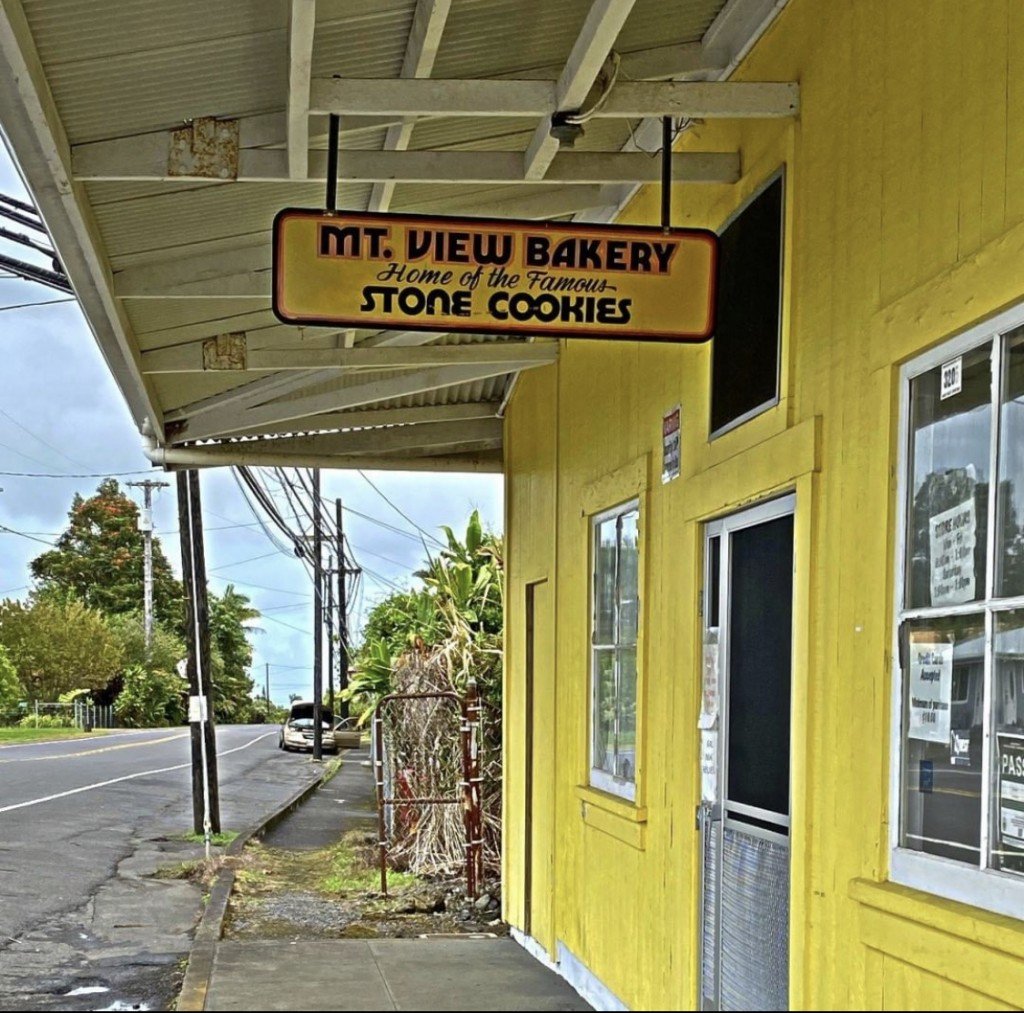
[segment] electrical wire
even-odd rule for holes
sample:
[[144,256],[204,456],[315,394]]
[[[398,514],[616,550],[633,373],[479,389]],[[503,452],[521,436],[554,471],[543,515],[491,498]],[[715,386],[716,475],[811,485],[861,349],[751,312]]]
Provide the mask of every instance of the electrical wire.
[[62,457],[76,467],[89,467],[81,462],[72,458],[57,447],[51,444],[34,432],[20,422],[4,409],[0,408],[0,414],[18,428],[48,449]]
[[[29,478],[68,479],[115,478],[133,476],[152,473],[152,468],[122,472],[72,473],[31,473],[8,471],[0,471],[0,476],[6,477]],[[6,449],[12,449],[16,453],[22,453],[12,448],[7,447]],[[30,456],[29,460],[36,460]],[[45,462],[36,462],[38,463],[45,464]]]
[[77,302],[76,297],[68,297],[49,300],[45,300],[5,306],[0,306],[0,312],[17,310],[60,303]]
[[445,548],[444,544],[438,540],[435,536],[423,528],[397,506],[362,470],[358,470],[358,473],[383,500],[397,513],[417,530],[423,537],[432,540],[438,547]]
[[209,573],[217,572],[221,570],[227,569],[244,565],[258,560],[262,560],[279,554],[276,548],[274,551],[251,557],[241,560],[217,566],[209,569]]
[[25,532],[11,528],[0,523],[0,532],[4,532],[16,535],[47,546],[50,548],[56,548],[56,544],[34,536]]

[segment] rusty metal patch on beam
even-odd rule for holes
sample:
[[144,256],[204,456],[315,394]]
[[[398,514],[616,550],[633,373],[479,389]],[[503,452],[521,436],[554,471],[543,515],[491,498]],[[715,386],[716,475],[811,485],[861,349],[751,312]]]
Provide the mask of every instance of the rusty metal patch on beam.
[[168,177],[193,177],[232,180],[238,177],[239,145],[239,123],[237,119],[218,119],[211,117],[199,117],[183,127],[171,132],[168,160]]
[[247,347],[245,332],[230,332],[205,340],[202,346],[204,370],[245,370]]

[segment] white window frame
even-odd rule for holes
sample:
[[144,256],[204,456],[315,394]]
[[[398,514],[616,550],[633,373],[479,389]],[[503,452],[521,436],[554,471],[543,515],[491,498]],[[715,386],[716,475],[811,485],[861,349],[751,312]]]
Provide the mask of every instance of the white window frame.
[[[643,620],[641,593],[643,566],[642,558],[643,544],[642,530],[643,516],[640,497],[634,497],[591,516],[589,520],[589,580],[590,618],[588,638],[589,661],[588,724],[588,765],[590,786],[632,802],[636,801],[640,733],[639,718],[640,708],[637,706],[637,722],[634,751],[634,777],[631,782],[594,766],[597,727],[594,719],[597,687],[595,660],[598,648],[594,640],[597,615],[597,601],[595,592],[597,559],[596,546],[596,534],[598,526],[605,521],[636,511],[638,518],[637,615],[636,670],[636,697],[639,705],[641,670],[641,631]],[[616,642],[610,649],[615,653],[618,648],[618,619],[616,615]]]
[[[896,506],[897,526],[893,612],[889,811],[890,880],[899,884],[1018,919],[1024,909],[1024,877],[989,868],[977,867],[899,846],[902,822],[903,704],[904,673],[901,666],[900,622],[909,619],[960,614],[983,614],[985,618],[984,704],[982,790],[981,862],[988,862],[991,810],[993,713],[991,688],[994,677],[992,670],[994,614],[1024,607],[1024,596],[995,598],[995,538],[991,536],[987,548],[985,593],[981,600],[964,605],[904,609],[908,531],[911,449],[910,444],[910,386],[913,379],[989,341],[993,341],[992,376],[993,431],[990,446],[990,487],[998,483],[997,454],[1000,439],[1003,336],[1024,324],[1023,303],[963,332],[902,366],[900,373]],[[988,507],[988,532],[996,532],[995,515],[999,496],[990,493]]]

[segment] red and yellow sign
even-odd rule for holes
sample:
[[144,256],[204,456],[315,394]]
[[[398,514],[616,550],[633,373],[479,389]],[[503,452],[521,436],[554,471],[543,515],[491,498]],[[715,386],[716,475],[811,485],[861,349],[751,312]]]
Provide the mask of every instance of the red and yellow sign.
[[710,231],[348,212],[284,209],[275,218],[273,232],[273,310],[284,323],[351,327],[670,341],[704,341],[713,334],[718,238]]

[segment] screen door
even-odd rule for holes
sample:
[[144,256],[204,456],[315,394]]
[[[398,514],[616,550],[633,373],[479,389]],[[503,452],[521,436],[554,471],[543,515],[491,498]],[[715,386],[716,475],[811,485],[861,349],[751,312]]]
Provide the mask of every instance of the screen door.
[[705,537],[704,652],[701,728],[702,803],[699,812],[702,853],[701,931],[701,988],[703,1009],[740,1010],[784,1010],[788,1008],[790,765],[790,716],[793,576],[793,496],[786,496],[707,525]]

